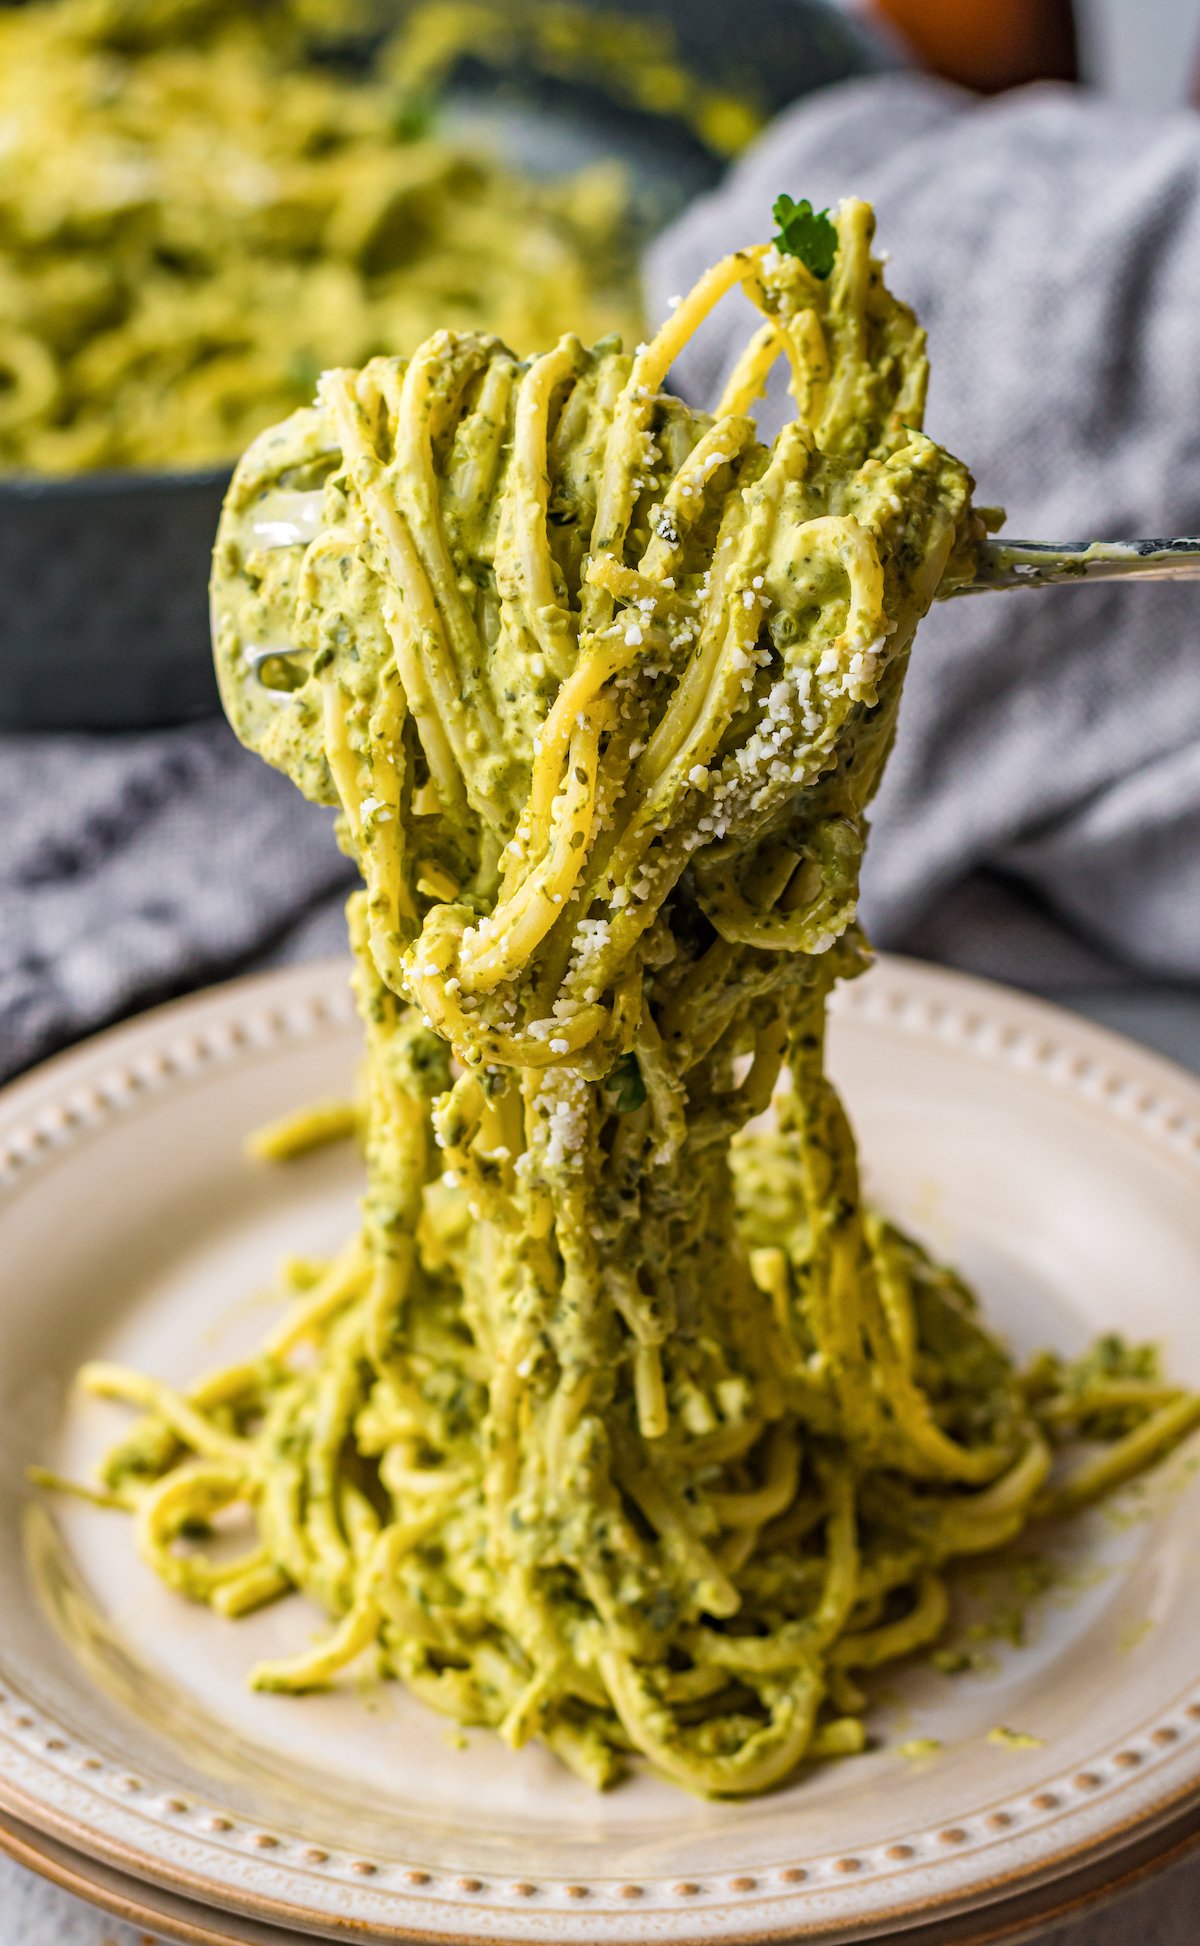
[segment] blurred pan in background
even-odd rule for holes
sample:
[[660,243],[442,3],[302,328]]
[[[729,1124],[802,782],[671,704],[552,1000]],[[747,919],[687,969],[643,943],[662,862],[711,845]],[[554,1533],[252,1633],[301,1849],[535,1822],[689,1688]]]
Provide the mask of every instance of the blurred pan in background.
[[[605,158],[622,163],[628,182],[631,251],[693,197],[712,186],[755,125],[806,92],[888,65],[892,58],[868,30],[822,0],[737,0],[735,33],[726,0],[602,0],[580,32],[580,6],[532,5],[520,10],[493,0],[503,30],[483,33],[447,66],[437,105],[439,136],[480,141],[534,180],[555,180]],[[210,552],[229,464],[188,471],[97,471],[0,474],[0,729],[150,728],[203,715],[218,707],[208,645],[207,584]],[[673,41],[676,82],[665,90],[644,87],[645,70],[619,59],[622,16],[639,35],[658,23]],[[369,64],[372,50],[363,43],[336,50],[342,62]],[[0,341],[0,411],[4,401],[3,345]],[[486,21],[478,3],[463,17]]]

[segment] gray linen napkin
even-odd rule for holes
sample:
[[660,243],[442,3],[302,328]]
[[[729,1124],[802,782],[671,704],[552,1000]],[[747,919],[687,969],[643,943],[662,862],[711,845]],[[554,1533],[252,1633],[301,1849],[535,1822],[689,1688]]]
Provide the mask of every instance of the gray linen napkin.
[[224,723],[207,723],[159,733],[106,737],[0,737],[0,1075],[9,1073],[122,1013],[261,962],[345,949],[341,908],[352,870],[334,845],[330,814],[307,804],[287,780],[240,747]]
[[[973,467],[982,501],[1008,506],[1008,532],[1032,539],[1200,533],[1200,116],[1140,119],[1079,91],[1039,86],[985,103],[918,76],[895,76],[841,86],[814,97],[776,122],[719,193],[694,205],[649,257],[653,316],[721,251],[768,234],[772,201],[782,189],[822,206],[854,193],[875,203],[892,284],[928,325],[933,374],[926,427]],[[1200,977],[1200,588],[1110,587],[976,597],[935,611],[918,636],[894,755],[875,812],[862,909],[873,938],[1035,986],[1109,981],[1133,970],[1190,981]],[[747,307],[729,299],[680,363],[675,381],[695,401],[713,399],[747,329]],[[786,407],[780,373],[761,420],[773,432]]]
[[[875,201],[896,287],[928,322],[934,367],[928,427],[974,467],[983,499],[1008,504],[1011,531],[1036,539],[1200,531],[1200,117],[1142,121],[1082,95],[1042,88],[982,104],[931,81],[901,76],[850,84],[809,99],[777,123],[718,195],[696,206],[652,251],[648,273],[654,313],[723,248],[766,234],[771,202],[782,188],[820,204],[854,192]],[[876,940],[1033,985],[1110,982],[1134,970],[1185,980],[1200,979],[1200,590],[1091,588],[958,601],[932,616],[919,637],[897,748],[877,809],[863,911]],[[7,1073],[131,1008],[259,963],[338,949],[349,869],[334,848],[328,821],[213,723],[152,736],[0,738],[0,1073]],[[676,375],[690,396],[712,399],[746,320],[731,299]]]

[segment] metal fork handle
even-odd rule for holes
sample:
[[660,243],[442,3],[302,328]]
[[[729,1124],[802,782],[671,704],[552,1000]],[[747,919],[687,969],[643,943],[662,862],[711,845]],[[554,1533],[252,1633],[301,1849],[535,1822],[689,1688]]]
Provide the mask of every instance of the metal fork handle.
[[980,550],[977,575],[971,582],[952,586],[946,589],[946,598],[957,595],[1135,576],[1147,580],[1200,580],[1200,537],[1169,539],[1141,539],[1132,541],[1047,543],[1000,539],[986,542]]

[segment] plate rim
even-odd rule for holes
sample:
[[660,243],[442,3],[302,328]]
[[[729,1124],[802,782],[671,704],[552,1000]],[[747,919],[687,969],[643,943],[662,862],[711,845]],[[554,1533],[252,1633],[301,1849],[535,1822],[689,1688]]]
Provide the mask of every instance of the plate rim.
[[246,1946],[246,1937],[219,1928],[221,1921],[235,1921],[238,1915],[212,1907],[196,1907],[196,1919],[141,1902],[159,1890],[149,1882],[131,1878],[125,1883],[113,1867],[103,1867],[116,1882],[99,1881],[89,1873],[102,1863],[0,1813],[0,1853],[29,1872],[128,1925],[148,1929],[184,1946]]
[[[546,1938],[540,1922],[552,1917],[568,1940],[628,1940],[639,1913],[679,1946],[718,1936],[691,1926],[706,1910],[726,1945],[842,1938],[1002,1901],[1137,1844],[1200,1802],[1200,1688],[1195,1680],[1101,1759],[1121,1767],[1128,1780],[1116,1790],[1125,1815],[1105,1819],[1089,1772],[1048,1783],[1031,1801],[1048,1825],[1071,1820],[1076,1834],[1014,1859],[1003,1802],[973,1808],[963,1822],[991,1823],[991,1835],[972,1844],[952,1826],[938,1857],[918,1860],[922,1878],[933,1872],[936,1888],[901,1897],[895,1871],[889,1904],[844,1902],[841,1914],[804,1912],[814,1887],[811,1871],[772,1871],[773,1884],[735,1880],[718,1889],[652,1879],[631,1894],[615,1884],[606,1905],[566,1883],[538,1887],[578,1898],[537,1909],[520,1881],[496,1904],[499,1887],[461,1878],[451,1898],[430,1889],[431,1874],[397,1871],[390,1886],[371,1887],[378,1868],[368,1859],[339,1858],[336,1884],[356,1909],[330,1909],[331,1880],[316,1904],[231,1884],[220,1875],[221,1847],[209,1842],[207,1869],[151,1855],[134,1803],[109,1804],[109,1829],[99,1831],[61,1803],[25,1788],[14,1774],[13,1751],[36,1741],[43,1762],[22,1750],[35,1781],[52,1793],[57,1771],[44,1760],[80,1744],[67,1725],[57,1724],[6,1682],[0,1713],[0,1804],[27,1825],[144,1883],[164,1885],[203,1905],[232,1910],[276,1924],[354,1931],[360,1936],[465,1942]],[[26,1173],[112,1117],[208,1068],[324,1032],[342,1035],[353,1018],[346,960],[338,958],[241,978],[165,1004],[62,1052],[0,1092],[0,1188],[19,1187]],[[997,1062],[1055,1089],[1065,1088],[1107,1121],[1115,1115],[1200,1180],[1200,1081],[1170,1061],[1067,1010],[992,982],[910,960],[881,955],[872,977],[839,990],[835,1010],[872,1026],[958,1048],[965,1058]],[[832,1858],[848,1892],[864,1860]],[[977,1858],[973,1882],[949,1866]],[[728,1920],[740,1898],[750,1929]],[[458,1929],[487,1914],[486,1933]],[[1063,1810],[1062,1795],[1074,1787],[1079,1806]],[[912,1848],[892,1846],[893,1863],[907,1861]],[[1037,1823],[1026,1816],[1018,1828],[1026,1841]],[[272,1864],[281,1841],[266,1833]]]
[[[1095,1879],[1084,1873],[1048,1882],[1042,1890],[1056,1893],[1052,1903],[1034,1907],[1022,1899],[1019,1911],[1007,1900],[960,1915],[964,1921],[985,1920],[983,1930],[962,1931],[952,1918],[949,1933],[935,1920],[933,1933],[922,1925],[905,1931],[913,1946],[1019,1946],[1049,1926],[1076,1921],[1105,1908],[1181,1862],[1200,1855],[1200,1820],[1193,1815],[1183,1827],[1174,1820],[1151,1851],[1144,1848],[1131,1861],[1124,1850],[1113,1858],[1118,1870]],[[115,1883],[99,1883],[88,1873],[98,1862],[0,1813],[0,1854],[70,1894],[129,1924],[149,1928],[184,1946],[246,1946],[246,1935],[213,1929],[220,1922],[238,1923],[243,1915],[213,1907],[195,1907],[196,1919],[143,1901],[158,1895],[189,1903],[147,1881],[128,1878],[106,1866]],[[291,1933],[278,1938],[297,1942],[304,1936]]]

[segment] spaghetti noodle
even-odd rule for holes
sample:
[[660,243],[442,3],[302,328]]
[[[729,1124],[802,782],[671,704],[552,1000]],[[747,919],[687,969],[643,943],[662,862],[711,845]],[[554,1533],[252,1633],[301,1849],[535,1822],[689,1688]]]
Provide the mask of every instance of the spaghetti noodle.
[[0,8],[0,469],[62,474],[96,468],[205,466],[230,460],[260,430],[308,399],[324,363],[364,360],[383,347],[413,348],[439,323],[485,326],[531,346],[548,344],[571,323],[590,332],[636,328],[640,308],[632,257],[630,191],[619,167],[602,162],[560,182],[537,181],[449,122],[439,131],[433,103],[453,56],[500,31],[485,5],[417,5],[367,65],[346,60],[346,44],[372,11],[349,0],[269,0],[249,8],[232,0],[35,0]]
[[[859,1674],[933,1641],[946,1625],[946,1563],[1010,1542],[1034,1515],[1081,1502],[1154,1458],[1200,1419],[1198,1400],[1160,1382],[1151,1356],[1110,1341],[1080,1366],[1014,1367],[959,1279],[861,1201],[852,1135],[822,1060],[827,993],[868,959],[855,914],[866,810],[887,754],[914,629],[937,592],[968,576],[982,528],[965,468],[919,430],[927,373],[923,333],[885,288],[865,204],[839,210],[836,263],[827,282],[774,246],[739,251],[711,269],[647,346],[559,344],[523,362],[492,337],[440,331],[412,356],[325,374],[316,404],[257,441],[237,469],[215,554],[213,621],[223,692],[238,734],[338,815],[341,842],[363,868],[348,914],[368,1057],[364,1226],[333,1264],[293,1266],[290,1306],[258,1358],[181,1393],[121,1369],[91,1367],[86,1382],[143,1414],[103,1467],[104,1488],[133,1510],[142,1554],[170,1585],[230,1616],[299,1587],[336,1622],[320,1646],[253,1671],[257,1686],[294,1692],[322,1685],[368,1647],[418,1696],[462,1722],[492,1725],[515,1747],[536,1736],[599,1785],[635,1750],[687,1788],[720,1795],[763,1791],[807,1758],[854,1752],[865,1740]],[[718,300],[740,286],[764,317],[713,416],[662,390],[671,361]],[[799,416],[765,449],[747,413],[774,357],[786,357]],[[240,1560],[220,1562],[189,1536],[234,1503],[251,1514],[258,1540]],[[1083,1435],[1101,1454],[1060,1480],[1056,1450]],[[314,1136],[301,1125],[268,1138],[276,1155]]]

